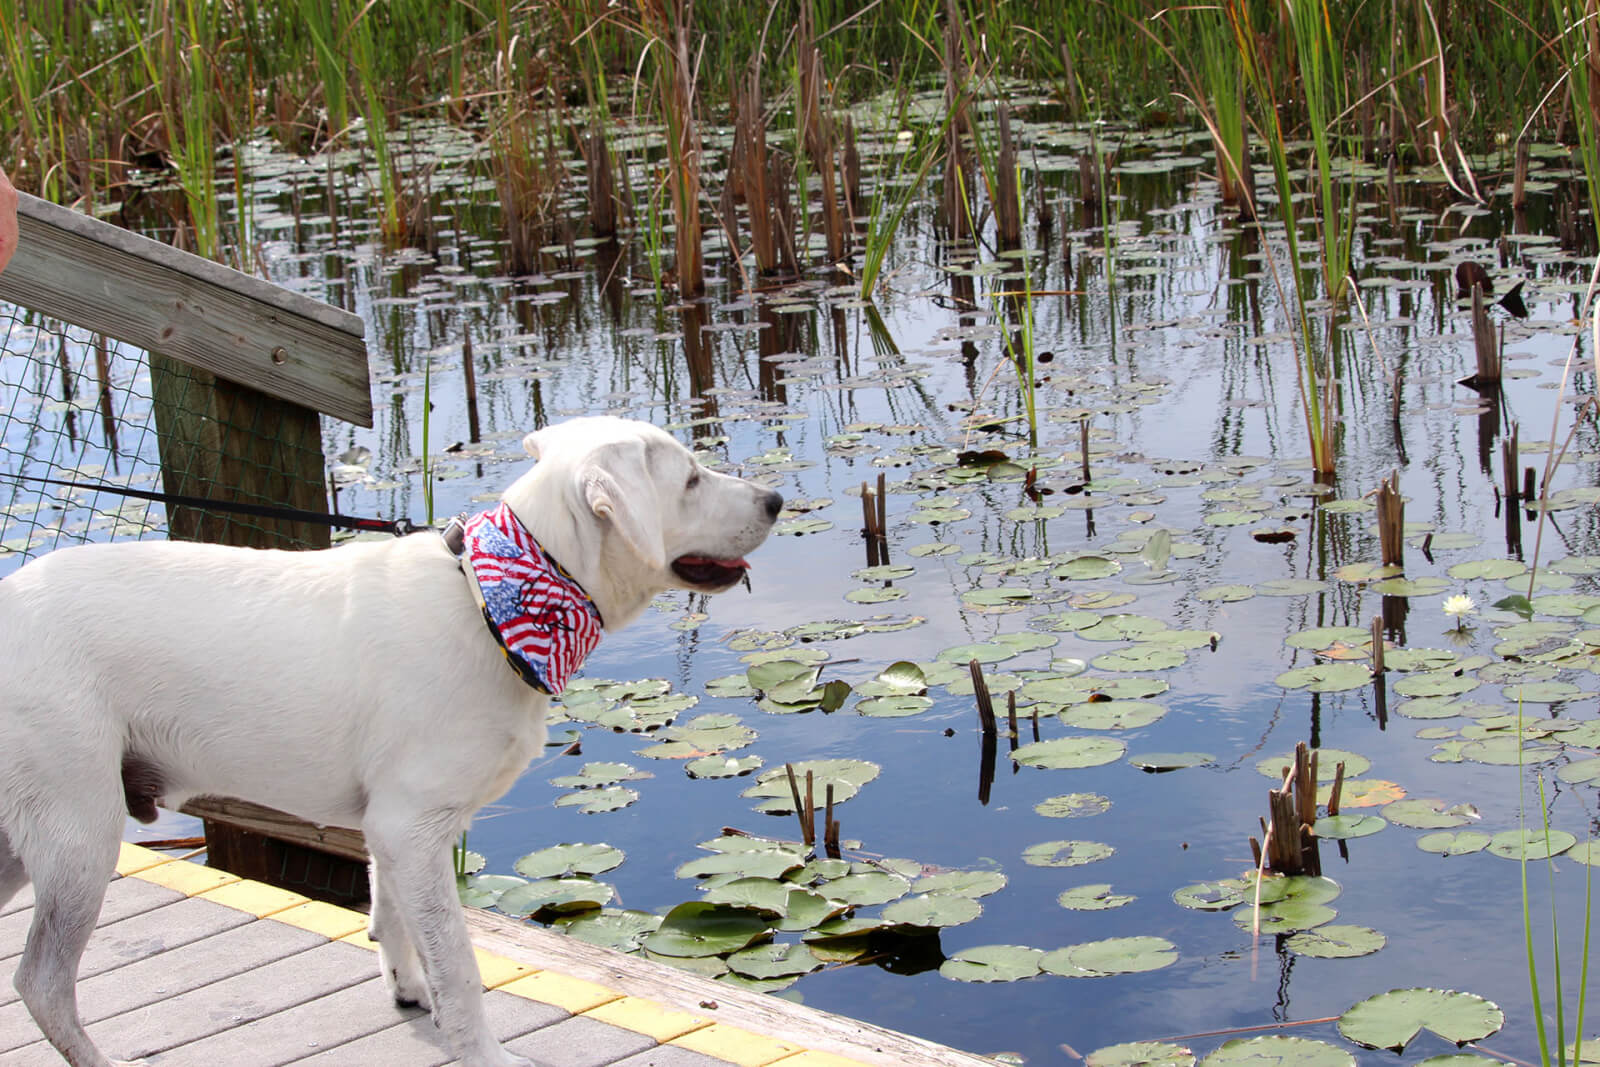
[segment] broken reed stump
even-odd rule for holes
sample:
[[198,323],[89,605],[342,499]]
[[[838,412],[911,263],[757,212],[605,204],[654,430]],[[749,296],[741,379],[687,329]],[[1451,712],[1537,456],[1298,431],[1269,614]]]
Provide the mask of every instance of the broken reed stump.
[[1493,324],[1488,315],[1485,298],[1487,291],[1482,284],[1473,283],[1471,292],[1472,304],[1472,328],[1476,366],[1476,373],[1463,383],[1476,388],[1493,387],[1501,382],[1501,346]]
[[1380,487],[1375,491],[1377,519],[1380,540],[1382,566],[1403,566],[1404,501],[1398,490],[1398,472],[1394,471],[1380,483]]
[[1503,486],[1503,493],[1509,506],[1515,505],[1519,497],[1519,488],[1517,483],[1516,474],[1519,452],[1519,423],[1513,421],[1506,436],[1501,443],[1501,451]]
[[868,566],[877,566],[889,563],[889,556],[886,532],[886,477],[880,471],[875,492],[866,482],[861,483],[860,493],[863,511],[863,537],[866,543]]
[[990,737],[996,736],[998,731],[997,722],[991,697],[987,687],[979,660],[973,658],[969,663],[969,671],[973,682],[982,733]]
[[[1313,830],[1316,814],[1317,757],[1304,742],[1297,744],[1293,766],[1286,769],[1282,785],[1268,793],[1270,819],[1260,819],[1267,853],[1263,864],[1261,842],[1251,836],[1250,846],[1259,866],[1278,874],[1293,875],[1321,875],[1320,858],[1317,840]],[[1337,782],[1332,805],[1337,806]],[[1337,773],[1342,780],[1342,763]]]

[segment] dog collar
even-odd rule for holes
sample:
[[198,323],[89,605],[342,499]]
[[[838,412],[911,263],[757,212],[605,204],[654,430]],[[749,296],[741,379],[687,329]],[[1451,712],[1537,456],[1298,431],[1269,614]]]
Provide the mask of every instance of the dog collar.
[[552,697],[560,694],[573,674],[600,640],[603,619],[596,605],[579,584],[535,540],[504,502],[495,508],[469,517],[457,517],[442,531],[447,547],[457,556],[488,627],[520,679]]

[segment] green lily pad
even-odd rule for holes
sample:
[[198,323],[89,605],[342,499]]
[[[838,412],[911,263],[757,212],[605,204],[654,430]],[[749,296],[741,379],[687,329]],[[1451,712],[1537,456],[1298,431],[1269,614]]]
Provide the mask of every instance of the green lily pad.
[[882,918],[889,923],[920,928],[939,928],[963,924],[978,918],[983,907],[972,897],[955,893],[942,892],[920,894],[889,904],[882,913]]
[[1286,939],[1285,945],[1297,954],[1319,958],[1351,958],[1372,954],[1384,947],[1387,938],[1381,933],[1365,926],[1337,924],[1329,924],[1312,930],[1297,932]]
[[763,766],[764,762],[760,756],[730,757],[719,753],[699,758],[685,764],[685,771],[691,778],[702,779],[710,779],[734,777],[747,775]]
[[736,974],[749,978],[769,979],[801,975],[820,969],[824,964],[808,946],[800,944],[765,944],[739,950],[727,956],[728,968]]
[[[853,797],[863,785],[877,777],[880,770],[877,764],[855,759],[825,759],[794,762],[793,768],[803,801],[807,771],[813,773],[813,798],[818,807],[822,806],[828,785],[833,785],[835,804]],[[774,815],[794,815],[793,798],[785,768],[777,767],[764,772],[756,778],[755,783],[742,792],[741,796],[761,799],[755,810]]]
[[1453,664],[1458,658],[1456,653],[1448,650],[1425,648],[1388,649],[1385,654],[1385,664],[1388,669],[1400,671],[1421,671],[1434,670]]
[[458,896],[464,907],[485,908],[493,907],[500,897],[509,889],[525,884],[525,879],[504,875],[474,875],[458,881]]
[[577,774],[557,776],[549,780],[551,785],[566,789],[597,789],[612,786],[624,781],[648,778],[649,774],[639,771],[630,765],[619,762],[591,762],[583,765]]
[[1124,1043],[1105,1047],[1090,1053],[1085,1060],[1085,1067],[1194,1067],[1195,1057],[1190,1049],[1173,1043],[1143,1041]]
[[1130,764],[1148,773],[1162,773],[1180,769],[1213,763],[1216,757],[1212,754],[1200,752],[1152,752],[1135,755],[1128,759]]
[[1034,806],[1034,811],[1043,816],[1055,818],[1078,817],[1103,813],[1109,809],[1112,803],[1109,797],[1094,793],[1081,792],[1054,796],[1039,802]]
[[1098,655],[1091,662],[1097,669],[1111,671],[1142,671],[1171,669],[1182,665],[1188,660],[1183,651],[1155,644],[1145,643]]
[[1530,829],[1507,830],[1494,834],[1487,846],[1489,853],[1511,860],[1542,860],[1565,852],[1576,844],[1576,837],[1569,832],[1553,829],[1528,828]]
[[857,702],[854,709],[858,714],[869,717],[906,717],[918,714],[932,707],[935,701],[923,695],[905,694],[868,697]]
[[642,945],[644,938],[660,924],[661,917],[648,913],[630,910],[607,909],[597,912],[590,912],[558,920],[556,925],[569,936],[584,942],[625,952],[634,951]]
[[1211,911],[1223,911],[1237,906],[1252,898],[1253,890],[1251,884],[1241,879],[1225,879],[1192,884],[1174,891],[1173,898],[1179,905],[1192,910]]
[[998,891],[1007,884],[1007,877],[1003,872],[992,870],[964,871],[939,871],[917,879],[912,889],[919,893],[952,893],[975,898],[986,896]]
[[1355,1067],[1356,1060],[1349,1052],[1323,1042],[1299,1037],[1271,1035],[1253,1038],[1236,1038],[1225,1043],[1201,1061],[1201,1067]]
[[685,862],[676,869],[675,876],[681,878],[703,878],[726,874],[744,877],[778,878],[802,866],[803,859],[794,852],[775,848],[732,852],[720,852]]
[[1368,836],[1384,829],[1388,824],[1384,819],[1376,815],[1364,814],[1353,815],[1341,814],[1319,818],[1314,822],[1314,833],[1319,837],[1337,840],[1345,840]]
[[1569,683],[1560,681],[1546,681],[1544,682],[1530,682],[1502,687],[1502,693],[1506,702],[1514,706],[1520,703],[1533,703],[1548,704],[1583,698],[1593,695]]
[[1153,936],[1113,937],[1071,946],[1046,953],[1039,963],[1044,972],[1071,977],[1099,977],[1117,974],[1146,972],[1170,966],[1177,961],[1176,946],[1164,938]]
[[1083,729],[1102,730],[1132,729],[1147,726],[1163,717],[1167,711],[1161,705],[1146,701],[1126,700],[1111,700],[1076,704],[1063,709],[1059,717],[1063,723]]
[[1366,1047],[1402,1051],[1423,1028],[1444,1039],[1458,1045],[1482,1039],[1498,1031],[1504,1022],[1503,1013],[1496,1005],[1474,994],[1434,989],[1412,988],[1395,990],[1371,997],[1351,1007],[1339,1019],[1339,1030],[1347,1039]]
[[1494,580],[1502,580],[1526,573],[1528,569],[1523,562],[1510,559],[1487,559],[1476,561],[1466,561],[1452,565],[1447,572],[1450,577],[1463,581],[1475,579]]
[[1417,842],[1419,848],[1426,852],[1447,856],[1458,856],[1471,854],[1485,849],[1493,838],[1486,832],[1475,830],[1463,830],[1457,831],[1445,830],[1423,835]]
[[910,891],[910,882],[901,876],[884,871],[868,870],[849,874],[842,878],[828,882],[822,889],[829,898],[854,906],[871,906],[899,899]]
[[1119,740],[1101,737],[1064,737],[1020,746],[1011,756],[1016,762],[1024,765],[1050,769],[1083,768],[1098,766],[1114,762],[1124,755],[1127,747]]
[[1196,599],[1207,602],[1231,603],[1253,598],[1256,594],[1254,589],[1247,585],[1235,584],[1212,585],[1194,593]]
[[1442,578],[1431,576],[1414,578],[1390,578],[1375,583],[1368,587],[1372,591],[1388,596],[1413,597],[1430,596],[1445,592],[1450,588],[1450,582]]
[[559,913],[597,909],[610,902],[615,892],[611,886],[584,878],[551,878],[533,881],[507,890],[495,904],[498,909],[506,914],[520,918],[542,911]]
[[987,945],[960,950],[941,963],[939,971],[942,976],[959,981],[972,982],[994,982],[1013,981],[1033,977],[1040,973],[1040,962],[1044,955],[1041,949],[1012,945]]
[[1254,588],[1259,595],[1270,596],[1300,596],[1323,592],[1327,588],[1323,582],[1307,579],[1286,578],[1284,579],[1273,579],[1256,584]]
[[1287,689],[1305,689],[1311,692],[1337,692],[1360,688],[1371,684],[1372,674],[1365,664],[1350,662],[1325,662],[1294,669],[1281,673],[1275,680],[1276,684]]
[[1384,806],[1382,812],[1385,818],[1395,824],[1418,829],[1440,829],[1466,825],[1477,820],[1479,816],[1476,808],[1469,804],[1449,805],[1446,801],[1434,798],[1422,798],[1414,797],[1396,801]]
[[514,863],[514,869],[528,878],[537,879],[561,877],[571,875],[590,876],[614,869],[624,861],[624,852],[608,844],[560,844],[525,855]]
[[723,956],[747,947],[770,934],[772,928],[761,914],[753,910],[699,901],[677,905],[663,918],[659,927],[645,938],[643,946],[663,956],[680,957]]
[[1432,697],[1452,697],[1464,694],[1478,687],[1480,680],[1469,675],[1459,675],[1446,670],[1412,674],[1395,682],[1391,688],[1398,695],[1417,698]]
[[562,795],[554,801],[556,807],[577,807],[582,814],[597,814],[619,810],[628,806],[638,800],[639,794],[634,790],[619,786],[613,786],[599,789],[587,789]]
[[[1358,777],[1371,769],[1371,763],[1367,758],[1345,750],[1330,748],[1314,749],[1317,757],[1317,779],[1319,783],[1333,781],[1337,773],[1337,765],[1342,762],[1345,766],[1346,779]],[[1293,765],[1293,755],[1271,757],[1258,761],[1256,767],[1261,774],[1280,782],[1286,770]]]
[[1052,867],[1066,867],[1082,865],[1105,859],[1114,854],[1115,850],[1112,846],[1097,842],[1078,840],[1056,840],[1039,843],[1024,850],[1023,859],[1029,866]]
[[1123,906],[1135,900],[1135,895],[1113,893],[1110,882],[1079,886],[1065,891],[1058,895],[1057,902],[1061,907],[1071,910],[1106,910]]

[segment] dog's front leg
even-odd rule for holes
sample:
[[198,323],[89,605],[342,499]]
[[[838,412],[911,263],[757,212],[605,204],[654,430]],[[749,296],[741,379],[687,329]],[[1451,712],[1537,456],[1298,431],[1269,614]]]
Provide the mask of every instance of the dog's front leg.
[[425,970],[414,943],[406,928],[396,893],[388,883],[387,870],[380,872],[378,862],[373,859],[369,869],[371,904],[368,937],[379,945],[381,971],[391,995],[399,1007],[431,1007]]
[[489,1029],[483,1006],[481,981],[463,914],[455,890],[448,849],[459,823],[454,813],[419,816],[384,815],[382,804],[372,804],[363,828],[378,873],[379,893],[374,912],[380,912],[379,933],[398,916],[408,939],[420,956],[433,1016],[451,1051],[469,1067],[538,1067],[532,1061],[505,1051]]

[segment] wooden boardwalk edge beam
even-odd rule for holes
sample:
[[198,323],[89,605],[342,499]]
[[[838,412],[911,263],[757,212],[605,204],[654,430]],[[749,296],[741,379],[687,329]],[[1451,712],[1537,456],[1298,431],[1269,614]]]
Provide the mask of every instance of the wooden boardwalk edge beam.
[[315,411],[368,427],[373,421],[363,320],[354,314],[28,194],[19,194],[19,242],[13,261],[0,278],[0,299],[163,355]]
[[518,963],[584,980],[630,995],[657,1001],[671,1007],[818,1051],[886,1065],[918,1064],[922,1067],[995,1067],[995,1061],[898,1032],[754,991],[745,990],[658,963],[594,945],[481,909],[465,910],[473,941],[478,947]]

